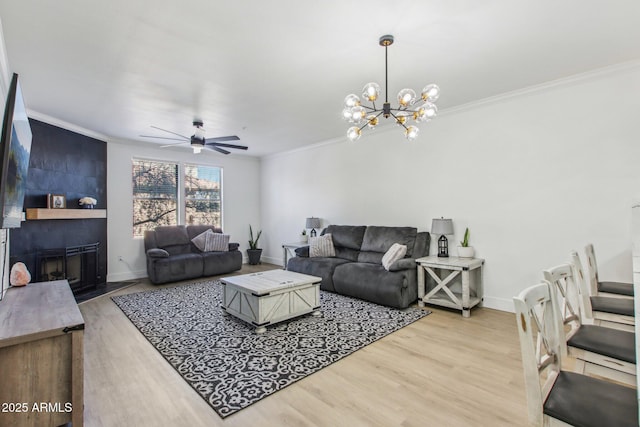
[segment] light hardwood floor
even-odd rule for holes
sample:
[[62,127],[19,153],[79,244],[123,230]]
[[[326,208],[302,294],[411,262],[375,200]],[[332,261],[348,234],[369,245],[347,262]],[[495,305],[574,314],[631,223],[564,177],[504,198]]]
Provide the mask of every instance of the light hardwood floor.
[[[80,304],[85,321],[85,426],[94,426],[363,426],[523,426],[527,424],[525,390],[515,318],[513,314],[482,308],[473,309],[470,319],[465,319],[457,312],[431,307],[432,314],[392,334],[225,419],[221,419],[144,338],[110,299],[111,294]],[[181,285],[173,284],[158,287],[143,282],[115,293],[121,294]],[[277,267],[272,265],[245,266],[238,274]]]

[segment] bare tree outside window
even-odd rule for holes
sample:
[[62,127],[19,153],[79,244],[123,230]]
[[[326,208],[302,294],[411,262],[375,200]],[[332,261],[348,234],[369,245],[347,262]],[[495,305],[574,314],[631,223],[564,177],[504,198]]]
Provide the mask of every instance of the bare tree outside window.
[[178,164],[165,162],[142,160],[133,160],[133,230],[134,236],[143,236],[145,230],[150,230],[162,225],[177,225],[178,175]]
[[[179,179],[180,163],[133,159],[133,235],[140,237],[144,235],[145,230],[155,229],[157,226],[178,224],[178,218],[187,225],[204,224],[222,227],[222,169],[218,167],[192,164],[182,164],[184,175]],[[178,189],[184,185],[184,201]]]
[[213,225],[220,228],[222,224],[221,211],[221,168],[199,165],[184,165],[185,171],[184,183],[185,189],[185,220],[187,225],[202,224]]

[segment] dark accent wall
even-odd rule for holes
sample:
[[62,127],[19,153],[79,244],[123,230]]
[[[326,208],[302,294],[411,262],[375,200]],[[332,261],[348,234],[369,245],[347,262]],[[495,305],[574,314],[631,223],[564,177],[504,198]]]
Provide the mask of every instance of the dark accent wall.
[[[68,209],[80,208],[77,200],[88,195],[97,199],[96,209],[106,209],[107,189],[107,151],[106,142],[89,137],[33,119],[29,119],[33,135],[24,208],[47,208],[47,193],[65,195]],[[61,248],[99,242],[98,283],[106,283],[107,237],[107,219],[66,219],[64,220],[35,220],[23,221],[20,228],[11,230],[10,239],[11,264],[18,261],[24,262],[36,281],[36,257],[39,250]]]

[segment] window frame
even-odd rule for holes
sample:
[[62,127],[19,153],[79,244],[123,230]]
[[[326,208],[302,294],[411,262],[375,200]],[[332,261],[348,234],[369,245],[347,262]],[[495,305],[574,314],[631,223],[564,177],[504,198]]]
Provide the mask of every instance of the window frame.
[[199,166],[219,169],[220,179],[220,227],[224,230],[224,198],[224,167],[219,165],[190,161],[175,161],[163,159],[133,156],[131,160],[131,193],[132,197],[131,202],[132,209],[130,217],[132,221],[131,226],[131,231],[134,239],[143,239],[144,235],[135,235],[133,227],[134,201],[133,172],[134,162],[138,161],[147,162],[156,162],[161,163],[174,164],[178,166],[177,177],[177,197],[176,202],[177,206],[176,225],[186,225],[186,193],[185,180],[186,166]]
[[181,205],[182,223],[187,225],[186,210],[186,204],[187,200],[186,191],[186,183],[185,181],[187,166],[198,167],[215,168],[219,170],[219,198],[220,210],[219,214],[220,218],[220,222],[219,227],[224,230],[224,208],[223,210],[224,203],[223,199],[224,189],[224,171],[223,167],[200,163],[192,162],[180,162],[179,169],[182,173],[178,172],[182,181],[182,186],[178,189],[182,191],[182,201]]

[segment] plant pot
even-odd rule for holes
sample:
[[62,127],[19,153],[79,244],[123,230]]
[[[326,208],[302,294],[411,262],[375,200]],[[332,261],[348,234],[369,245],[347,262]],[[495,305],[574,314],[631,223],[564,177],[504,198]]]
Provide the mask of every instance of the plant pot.
[[458,256],[462,258],[472,258],[475,256],[475,252],[474,248],[470,246],[466,247],[458,246],[457,248],[458,252]]
[[260,260],[262,251],[262,249],[247,249],[247,253],[250,266],[251,265],[255,265],[260,264]]
[[300,238],[300,242],[305,243],[309,242],[308,241],[308,236],[306,235],[301,235]]

